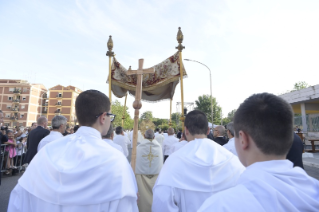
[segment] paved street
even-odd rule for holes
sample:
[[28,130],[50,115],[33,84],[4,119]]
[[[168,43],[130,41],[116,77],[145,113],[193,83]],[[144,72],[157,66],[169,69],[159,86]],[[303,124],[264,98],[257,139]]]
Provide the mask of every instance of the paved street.
[[[0,211],[3,212],[7,211],[7,207],[11,190],[13,189],[17,182],[19,178],[22,174],[19,174],[15,176],[3,176],[2,179],[2,184],[0,187]],[[311,176],[319,180],[319,168],[309,167],[311,166],[305,166],[305,171]]]

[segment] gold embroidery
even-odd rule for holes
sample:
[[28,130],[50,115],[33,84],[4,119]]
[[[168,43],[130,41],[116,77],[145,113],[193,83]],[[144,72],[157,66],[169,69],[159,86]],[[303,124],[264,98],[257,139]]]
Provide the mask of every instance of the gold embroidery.
[[147,158],[149,161],[149,167],[151,167],[151,163],[154,158],[155,157],[159,157],[157,156],[152,154],[152,150],[150,145],[150,151],[148,155],[144,155],[141,157],[147,157]]

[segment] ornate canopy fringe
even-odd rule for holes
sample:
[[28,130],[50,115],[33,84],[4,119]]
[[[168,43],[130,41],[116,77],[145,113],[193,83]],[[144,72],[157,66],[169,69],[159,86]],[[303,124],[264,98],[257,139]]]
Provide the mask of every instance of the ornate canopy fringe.
[[[155,74],[144,74],[142,84],[142,100],[150,102],[155,102],[167,99],[172,99],[174,95],[176,86],[179,82],[180,78],[180,67],[179,52],[176,53],[162,62],[154,66],[155,70]],[[135,95],[136,85],[137,81],[136,75],[127,75],[127,70],[114,57],[113,62],[111,68],[111,75],[112,83],[111,85],[113,93],[116,97],[121,98],[125,96],[128,91],[131,95]],[[182,65],[183,71],[183,78],[187,78],[187,74],[185,70],[184,65]]]

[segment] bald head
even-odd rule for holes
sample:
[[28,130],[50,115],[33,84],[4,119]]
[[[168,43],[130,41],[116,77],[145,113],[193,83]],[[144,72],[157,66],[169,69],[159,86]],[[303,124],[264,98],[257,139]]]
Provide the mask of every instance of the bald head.
[[170,135],[174,135],[174,129],[172,128],[168,128],[167,132],[169,136]]
[[149,130],[146,130],[144,137],[145,135],[145,139],[154,139],[155,135],[154,137],[154,131],[151,129],[147,129]]
[[225,132],[225,128],[226,127],[220,125],[216,126],[214,130],[217,130],[218,134],[217,136],[224,136]]
[[44,116],[40,116],[37,121],[37,125],[39,126],[46,127],[48,122],[47,118]]

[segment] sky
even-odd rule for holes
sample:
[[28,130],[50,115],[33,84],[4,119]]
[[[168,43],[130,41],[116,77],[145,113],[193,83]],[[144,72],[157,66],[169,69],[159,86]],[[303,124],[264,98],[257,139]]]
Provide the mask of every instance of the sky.
[[[176,0],[163,0],[159,1],[145,0],[116,0],[64,1],[60,0],[50,1],[12,1],[0,0],[0,79],[24,79],[32,83],[42,83],[48,89],[58,84],[65,86],[72,85],[84,90],[97,89],[108,95],[109,91],[106,82],[108,75],[108,58],[106,54],[108,37],[112,35],[116,57],[123,66],[137,69],[139,59],[144,57],[144,68],[151,67],[161,62],[176,52],[178,27],[181,27],[184,37],[183,58],[195,60],[207,65],[211,71],[212,81],[212,94],[222,108],[224,117],[232,110],[237,108],[246,98],[255,93],[266,92],[273,93],[277,95],[293,89],[294,82],[304,81],[311,85],[319,84],[319,0],[313,0],[245,0],[210,0],[206,1]],[[201,95],[210,93],[209,71],[205,66],[193,62],[183,61],[189,78],[184,79],[184,102],[194,102]],[[170,101],[163,101],[158,103],[143,102],[140,114],[146,111],[152,111],[155,118],[169,118]],[[173,100],[173,112],[177,112],[176,102],[181,102],[181,89],[178,83]],[[132,118],[134,113],[132,105],[135,97],[129,96],[127,103]],[[118,100],[124,105],[124,98]],[[113,94],[112,101],[117,99]]]

